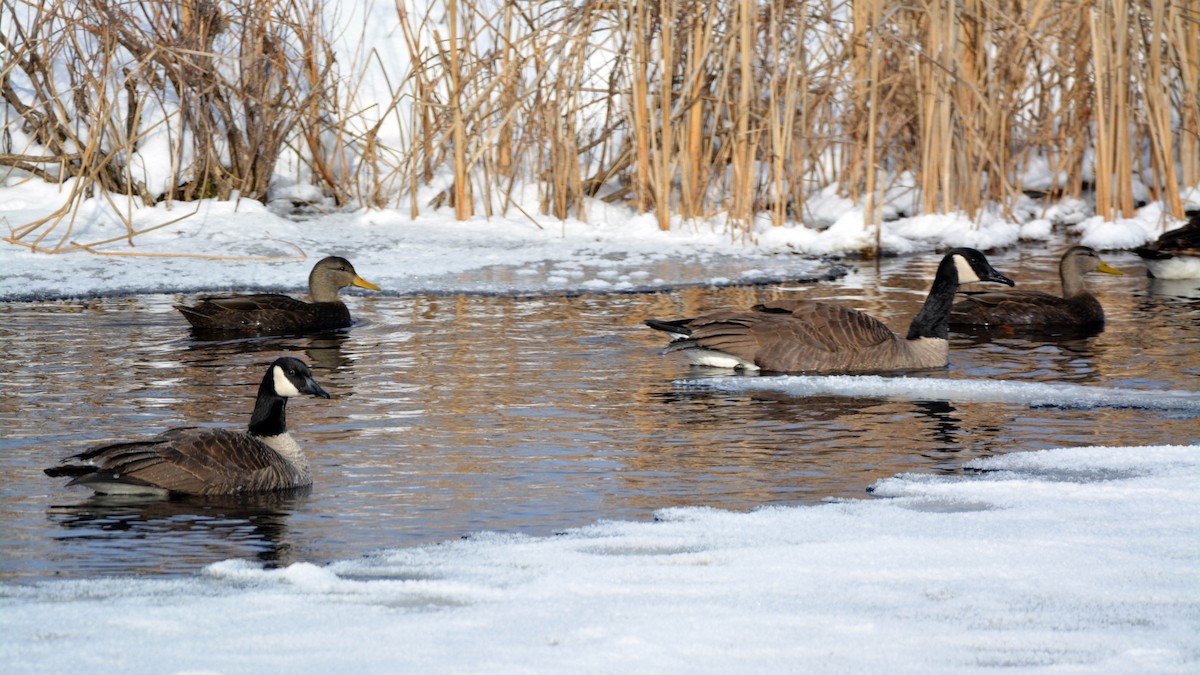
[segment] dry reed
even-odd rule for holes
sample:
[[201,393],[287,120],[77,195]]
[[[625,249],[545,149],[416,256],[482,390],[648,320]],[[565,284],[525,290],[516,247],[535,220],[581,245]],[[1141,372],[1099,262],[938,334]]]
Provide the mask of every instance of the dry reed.
[[[406,203],[414,217],[427,206],[452,205],[458,219],[521,208],[517,187],[537,184],[544,214],[583,218],[587,197],[626,202],[670,228],[673,214],[688,220],[724,215],[733,236],[745,236],[759,213],[777,224],[808,220],[807,202],[826,185],[864,205],[864,225],[879,232],[886,178],[912,174],[915,211],[976,213],[990,204],[1009,209],[1026,192],[1068,197],[1094,192],[1097,212],[1111,218],[1130,213],[1142,198],[1139,183],[1180,218],[1180,189],[1200,184],[1200,9],[1168,0],[919,0],[916,4],[889,0],[587,0],[577,1],[433,0],[417,15],[414,3],[397,2],[396,19],[409,59],[394,80],[388,105],[370,110],[353,75],[368,67],[392,71],[398,64],[355,64],[359,71],[338,72],[317,6],[296,1],[200,0],[127,3],[0,0],[0,98],[5,113],[0,163],[10,174],[73,182],[78,196],[125,195],[142,203],[238,195],[263,200],[283,154],[293,152],[308,179],[337,202],[375,206]],[[173,177],[157,190],[139,178],[132,158],[147,141],[168,136]],[[54,251],[70,242],[70,229],[50,235],[46,224],[70,220],[71,207],[44,221],[15,228],[10,239]],[[53,69],[68,64],[66,80]]]

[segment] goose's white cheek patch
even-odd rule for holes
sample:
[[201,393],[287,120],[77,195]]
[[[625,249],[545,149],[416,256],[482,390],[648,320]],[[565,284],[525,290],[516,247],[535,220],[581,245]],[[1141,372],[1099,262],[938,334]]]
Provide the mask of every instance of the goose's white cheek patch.
[[300,392],[294,384],[289,380],[281,367],[275,365],[273,372],[274,387],[277,394],[284,397],[296,397],[300,395]]
[[954,259],[960,284],[980,281],[980,278],[966,259],[960,255],[955,254]]

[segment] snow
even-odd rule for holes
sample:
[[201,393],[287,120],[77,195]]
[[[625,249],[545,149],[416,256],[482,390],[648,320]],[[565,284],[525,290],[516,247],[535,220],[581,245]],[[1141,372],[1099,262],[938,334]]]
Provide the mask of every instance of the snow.
[[978,473],[961,477],[902,475],[876,483],[872,499],[736,513],[699,508],[665,510],[651,523],[605,522],[546,538],[486,534],[433,546],[391,550],[322,567],[303,562],[271,571],[237,559],[213,564],[185,579],[111,578],[0,586],[0,651],[9,673],[118,669],[124,672],[555,672],[980,672],[1002,667],[1028,672],[1186,673],[1200,666],[1197,637],[1200,626],[1200,497],[1194,487],[1200,468],[1196,445],[1131,448],[1077,448],[1013,453],[972,463]]

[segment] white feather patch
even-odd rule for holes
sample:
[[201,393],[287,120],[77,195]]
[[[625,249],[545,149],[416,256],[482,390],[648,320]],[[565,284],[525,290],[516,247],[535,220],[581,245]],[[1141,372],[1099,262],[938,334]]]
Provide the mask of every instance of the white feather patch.
[[687,350],[687,355],[692,363],[696,365],[720,368],[733,369],[741,368],[750,371],[756,371],[760,368],[752,363],[725,353],[713,350],[696,350]]
[[1182,279],[1200,279],[1200,258],[1189,256],[1178,255],[1171,258],[1154,260],[1146,259],[1142,261],[1157,279],[1169,280]]
[[275,392],[282,397],[293,397],[300,396],[301,392],[297,388],[288,378],[280,366],[273,366],[273,379]]
[[971,265],[962,255],[954,254],[954,260],[957,271],[959,284],[981,281],[980,278]]
[[166,489],[149,486],[126,483],[115,481],[90,481],[85,485],[98,493],[109,495],[166,497],[170,493]]

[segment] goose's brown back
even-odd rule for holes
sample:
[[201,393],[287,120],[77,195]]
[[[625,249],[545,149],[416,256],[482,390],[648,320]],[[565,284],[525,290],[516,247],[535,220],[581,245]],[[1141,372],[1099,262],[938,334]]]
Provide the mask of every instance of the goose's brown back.
[[155,487],[175,493],[195,495],[211,495],[284,490],[311,485],[311,478],[306,460],[293,461],[276,452],[261,439],[244,432],[222,429],[186,427],[170,430],[148,440],[98,446],[73,457],[87,465],[70,465],[56,475],[75,475],[70,484],[93,485],[117,481]]
[[683,324],[690,332],[686,339],[673,342],[667,351],[678,351],[698,348],[719,351],[734,356],[763,370],[783,372],[841,373],[933,368],[944,366],[948,361],[948,346],[945,341],[928,339],[904,340],[881,322],[862,312],[831,303],[803,300],[780,300],[757,305],[749,311],[721,310],[701,315]]

